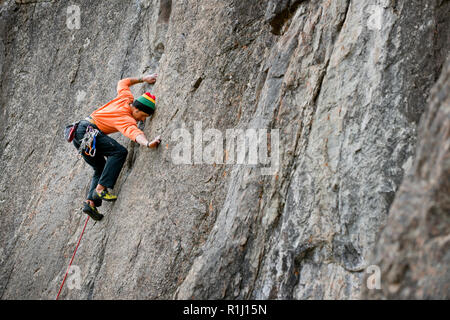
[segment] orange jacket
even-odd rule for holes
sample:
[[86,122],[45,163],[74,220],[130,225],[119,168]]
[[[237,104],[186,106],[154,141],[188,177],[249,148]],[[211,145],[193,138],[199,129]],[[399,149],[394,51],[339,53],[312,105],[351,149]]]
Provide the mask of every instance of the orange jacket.
[[138,135],[143,133],[137,126],[137,121],[132,117],[131,104],[135,100],[129,88],[130,86],[130,81],[128,77],[119,81],[117,85],[117,90],[118,96],[114,99],[96,110],[90,115],[93,119],[97,127],[105,134],[113,133],[118,131],[130,139],[134,141]]

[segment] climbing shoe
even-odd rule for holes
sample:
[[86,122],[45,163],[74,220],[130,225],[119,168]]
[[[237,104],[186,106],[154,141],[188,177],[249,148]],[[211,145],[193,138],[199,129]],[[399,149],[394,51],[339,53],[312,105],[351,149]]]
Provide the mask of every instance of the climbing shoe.
[[83,212],[87,214],[93,219],[97,221],[101,220],[104,216],[98,212],[97,208],[93,206],[92,206],[88,203],[86,202],[84,203]]
[[107,201],[113,201],[117,200],[117,196],[114,195],[110,193],[109,192],[106,188],[100,193],[99,193],[96,191],[93,192],[93,200],[101,199]]

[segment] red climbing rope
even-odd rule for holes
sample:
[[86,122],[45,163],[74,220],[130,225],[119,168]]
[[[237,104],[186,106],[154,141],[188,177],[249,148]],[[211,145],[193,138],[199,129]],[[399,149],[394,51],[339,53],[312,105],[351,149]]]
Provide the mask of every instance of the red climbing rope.
[[84,227],[78,241],[68,267],[65,275],[56,297],[56,299],[57,301],[60,294],[64,284],[70,268],[74,259],[76,253],[79,245],[80,243],[86,227],[90,217],[88,216],[84,225]]

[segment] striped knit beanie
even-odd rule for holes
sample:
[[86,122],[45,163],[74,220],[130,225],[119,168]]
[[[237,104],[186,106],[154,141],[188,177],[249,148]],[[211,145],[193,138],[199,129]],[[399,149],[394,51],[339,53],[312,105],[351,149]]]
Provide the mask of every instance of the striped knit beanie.
[[155,100],[156,100],[155,96],[151,94],[147,92],[134,100],[133,105],[140,110],[150,115],[154,114],[155,106]]

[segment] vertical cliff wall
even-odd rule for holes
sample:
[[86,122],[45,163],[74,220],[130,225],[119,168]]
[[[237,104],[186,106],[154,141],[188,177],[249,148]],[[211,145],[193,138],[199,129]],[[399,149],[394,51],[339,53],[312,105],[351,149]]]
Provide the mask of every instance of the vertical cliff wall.
[[418,146],[413,166],[408,171],[392,205],[389,218],[370,259],[374,263],[380,266],[381,276],[383,283],[379,290],[368,290],[364,287],[364,298],[417,299],[448,299],[449,295],[450,274],[448,266],[450,262],[450,160],[450,86],[450,61],[448,61],[437,84],[433,88],[430,103],[423,117],[420,128]]
[[[72,299],[268,298],[273,299],[358,299],[364,289],[367,266],[377,262],[383,268],[383,246],[377,239],[387,223],[383,239],[396,232],[389,229],[389,211],[405,174],[414,164],[419,122],[449,51],[449,0],[410,1],[368,0],[306,1],[292,0],[274,1],[178,1],[172,0],[96,1],[0,1],[1,112],[0,123],[0,193],[1,253],[0,296],[4,299],[54,299],[86,218],[80,208],[93,171],[76,154],[76,150],[62,139],[62,126],[85,116],[114,97],[116,82],[122,78],[157,71],[160,77],[154,87],[139,85],[131,87],[136,96],[149,89],[156,95],[158,110],[143,130],[149,138],[161,134],[164,143],[156,150],[145,150],[117,134],[113,134],[130,152],[115,191],[119,196],[117,202],[99,208],[106,218],[95,224],[90,221],[75,260],[81,278],[80,289],[64,289],[61,297]],[[279,163],[237,164],[226,151],[220,163],[209,164],[205,161],[212,139],[205,134],[209,128],[221,133],[224,147],[227,129],[266,129],[272,154],[279,152]],[[173,162],[180,143],[173,135],[182,128],[192,137],[190,162],[183,164]],[[448,292],[429,286],[427,296],[448,297]],[[204,132],[201,158],[194,140],[200,129]],[[80,21],[77,27],[73,9],[79,7]],[[448,144],[448,135],[435,135]],[[448,210],[435,219],[448,219]],[[268,174],[262,168],[270,166],[276,169]],[[424,283],[417,281],[412,287],[418,289]],[[447,88],[439,94],[448,97]],[[447,265],[439,267],[445,274]]]

